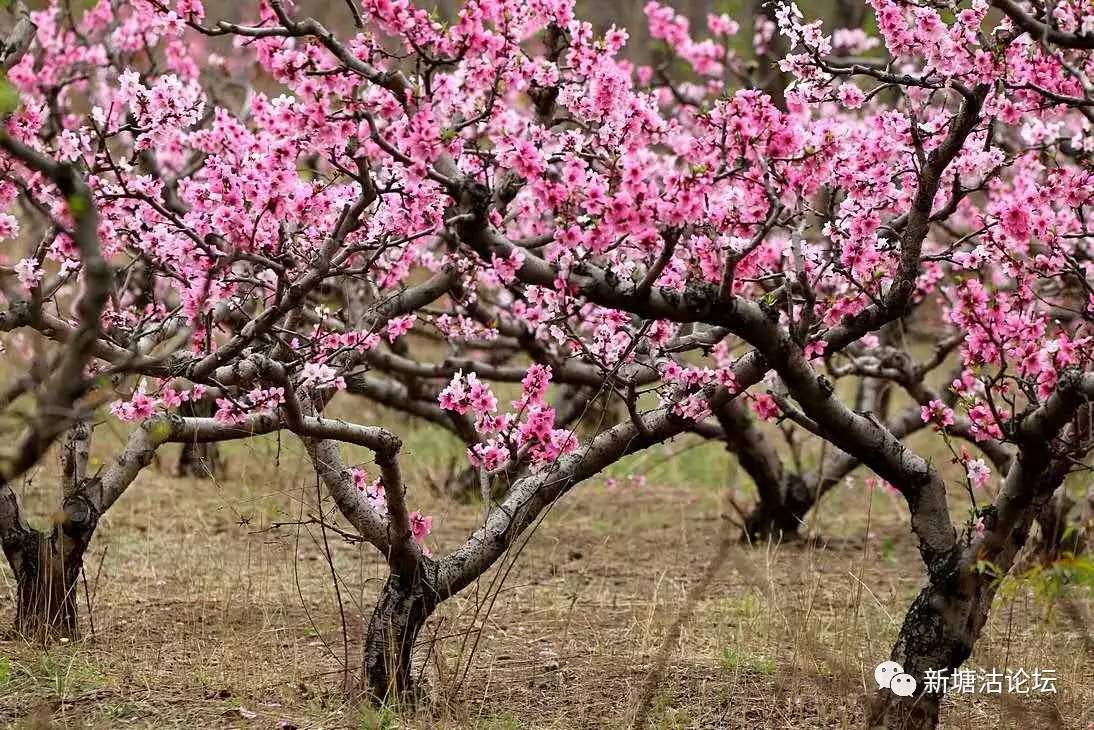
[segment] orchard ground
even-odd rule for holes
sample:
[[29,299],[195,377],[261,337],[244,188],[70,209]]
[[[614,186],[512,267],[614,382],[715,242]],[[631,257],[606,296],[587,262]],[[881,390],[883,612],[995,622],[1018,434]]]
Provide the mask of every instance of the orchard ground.
[[[320,527],[289,524],[316,514],[316,483],[294,438],[228,445],[228,474],[214,482],[170,477],[173,451],[166,451],[105,518],[86,564],[85,628],[89,601],[94,634],[81,641],[46,649],[6,637],[0,644],[0,724],[9,727],[230,727],[369,728],[618,728],[859,728],[864,700],[873,689],[873,667],[887,656],[907,606],[919,587],[921,568],[902,500],[880,489],[866,490],[861,472],[827,497],[809,527],[828,544],[741,545],[725,495],[730,484],[739,503],[747,501],[749,485],[719,444],[680,440],[630,459],[603,478],[581,484],[585,499],[564,499],[551,510],[522,553],[519,547],[475,587],[446,603],[426,628],[417,657],[433,699],[413,716],[347,706],[342,689],[346,645],[352,671],[359,662],[360,620],[386,573],[374,551],[348,544],[330,529],[326,534],[349,632],[345,635]],[[1044,583],[1026,582],[1001,597],[967,667],[1056,669],[1058,694],[950,696],[943,712],[944,727],[1088,728],[1094,720],[1094,601],[1089,590],[1071,588],[1049,601]],[[435,516],[434,551],[448,549],[481,518],[482,506],[457,504],[429,489],[459,456],[457,443],[441,432],[399,424],[414,503]],[[96,452],[111,453],[124,436],[109,419],[96,429]],[[54,459],[32,476],[42,505],[57,486]],[[7,623],[13,614],[11,575],[0,571],[0,614]]]

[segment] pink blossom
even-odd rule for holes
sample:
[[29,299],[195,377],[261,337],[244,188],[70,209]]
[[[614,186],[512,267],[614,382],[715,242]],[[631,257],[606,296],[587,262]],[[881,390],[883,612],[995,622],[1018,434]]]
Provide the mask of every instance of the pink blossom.
[[177,5],[177,10],[179,14],[183,16],[192,15],[195,19],[200,20],[205,17],[205,10],[201,0],[178,0]]
[[411,532],[412,536],[415,541],[420,543],[432,532],[433,517],[422,515],[420,511],[415,511],[409,514]]
[[383,513],[387,512],[386,492],[381,480],[377,479],[365,487],[365,495],[368,502],[373,509],[378,512]]
[[401,317],[390,319],[387,325],[387,337],[388,341],[393,343],[397,339],[411,330],[416,320],[416,316],[412,314]]
[[968,480],[974,488],[980,489],[984,487],[990,478],[990,471],[985,462],[981,459],[972,459],[965,462]]
[[541,403],[546,395],[548,387],[552,377],[552,369],[548,366],[534,364],[528,367],[527,373],[522,380],[523,397],[520,405],[527,404]]
[[711,33],[718,35],[725,35],[727,36],[736,35],[739,29],[739,24],[734,20],[725,14],[707,14],[707,26]]
[[246,412],[242,404],[233,401],[227,398],[219,398],[215,400],[217,408],[214,414],[214,419],[220,422],[231,425],[239,424],[246,420]]
[[985,520],[983,516],[977,516],[977,517],[973,524],[973,534],[975,540],[983,540],[986,530]]
[[469,461],[473,466],[480,467],[488,471],[496,470],[508,461],[509,453],[502,444],[495,440],[485,442],[475,445],[468,450]]
[[851,83],[844,83],[839,88],[837,92],[837,97],[840,103],[845,107],[849,109],[859,109],[865,101],[865,95],[859,87]]
[[183,401],[183,394],[170,387],[165,387],[160,393],[161,400],[164,406],[170,408],[175,408],[181,405]]
[[499,258],[495,253],[492,257],[492,267],[497,276],[499,281],[503,284],[512,284],[525,259],[525,253],[519,249],[514,249],[507,258]]
[[[969,418],[972,423],[972,430],[975,440],[980,441],[991,439],[999,439],[1003,436],[1002,431],[994,415],[988,405],[981,403],[970,408],[968,412]],[[1000,411],[1000,416],[1004,417],[1009,414],[1004,411]]]
[[7,214],[0,214],[0,240],[5,240],[13,238],[18,235],[20,228],[18,220],[14,216]]
[[247,402],[252,409],[261,410],[272,410],[283,404],[285,400],[283,387],[279,387],[263,388],[259,387],[253,389],[247,393]]
[[1020,241],[1028,240],[1030,236],[1030,217],[1027,208],[1019,203],[1005,209],[1000,216],[1000,226],[1006,235],[1013,240]]
[[44,276],[44,272],[37,261],[31,258],[24,258],[14,265],[14,269],[23,288],[28,291],[34,288],[41,281]]
[[387,512],[386,497],[384,487],[380,479],[376,479],[370,482],[367,472],[362,468],[354,466],[349,470],[355,487],[363,496],[372,509],[382,514]]
[[304,364],[301,373],[300,384],[319,388],[333,388],[337,390],[344,390],[346,386],[345,380],[334,368],[322,363],[309,362]]
[[475,372],[465,376],[460,370],[453,377],[449,384],[438,396],[438,403],[444,410],[450,410],[462,415],[471,410],[477,414],[493,413],[497,407],[497,400],[488,384],[481,382]]
[[807,343],[804,349],[804,355],[808,360],[819,358],[823,356],[827,347],[827,342],[820,340],[816,340]]
[[143,421],[152,415],[159,401],[147,396],[142,383],[128,401],[115,401],[111,407],[111,412],[121,420],[131,422]]
[[920,412],[921,418],[924,423],[935,423],[940,430],[953,425],[955,421],[955,416],[953,410],[946,406],[944,402],[936,399],[930,401],[928,405],[921,407]]
[[771,420],[776,418],[779,414],[780,410],[774,399],[769,395],[760,393],[755,395],[750,399],[752,409],[758,417],[764,420]]

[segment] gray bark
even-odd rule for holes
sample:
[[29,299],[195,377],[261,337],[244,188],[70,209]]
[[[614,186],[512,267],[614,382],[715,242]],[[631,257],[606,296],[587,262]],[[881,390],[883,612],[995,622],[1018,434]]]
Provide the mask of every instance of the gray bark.
[[365,637],[363,668],[368,695],[371,700],[380,704],[395,702],[414,704],[419,693],[414,678],[412,655],[415,643],[421,629],[440,601],[435,588],[436,564],[427,559],[422,562],[421,569],[406,578],[392,572],[382,589],[369,622]]

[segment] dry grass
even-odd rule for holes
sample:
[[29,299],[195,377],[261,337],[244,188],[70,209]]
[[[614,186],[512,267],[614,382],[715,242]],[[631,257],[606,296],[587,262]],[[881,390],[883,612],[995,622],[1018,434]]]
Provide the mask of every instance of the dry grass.
[[[582,485],[552,510],[523,553],[443,608],[425,630],[419,663],[434,701],[411,716],[368,712],[342,703],[343,634],[321,535],[312,526],[268,528],[315,511],[315,487],[294,444],[268,439],[232,448],[231,473],[220,483],[169,478],[166,468],[148,471],[107,517],[96,538],[86,567],[95,634],[81,643],[45,649],[15,641],[0,642],[0,723],[16,727],[277,727],[286,727],[617,728],[635,722],[653,728],[836,728],[860,726],[874,665],[887,654],[904,609],[917,589],[922,572],[901,504],[876,491],[868,510],[864,490],[839,488],[816,515],[815,529],[834,540],[826,549],[794,545],[750,547],[727,541],[721,488],[729,463],[715,446],[693,449],[670,463],[654,452],[614,471],[650,470],[649,485],[607,489],[601,481]],[[1078,618],[1020,591],[1013,601],[997,604],[971,665],[1057,669],[1058,695],[997,697],[983,694],[947,699],[945,727],[1087,728],[1094,719],[1093,657],[1083,617],[1091,614],[1090,594],[1073,599]],[[437,516],[434,550],[450,549],[471,530],[482,511],[429,496],[424,475],[441,470],[455,448],[435,432],[410,437],[407,459],[415,484],[414,503]],[[361,618],[384,572],[372,549],[352,546],[329,536],[349,624],[350,663],[357,663]],[[30,506],[48,511],[52,475],[47,468],[31,491]],[[11,613],[11,575],[0,577],[0,613]]]

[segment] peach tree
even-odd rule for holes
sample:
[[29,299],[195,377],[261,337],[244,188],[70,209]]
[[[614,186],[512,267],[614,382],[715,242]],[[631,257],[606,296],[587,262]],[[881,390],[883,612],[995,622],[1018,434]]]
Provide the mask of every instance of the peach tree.
[[[1043,508],[1070,472],[1086,467],[1091,441],[1091,289],[1088,258],[1094,12],[1081,0],[1052,3],[871,1],[879,36],[808,21],[793,3],[775,2],[749,44],[781,48],[776,86],[758,84],[754,64],[737,53],[738,19],[712,14],[700,33],[669,7],[648,3],[649,31],[675,63],[644,67],[626,60],[627,30],[599,33],[575,16],[573,0],[468,0],[448,22],[405,0],[350,0],[342,27],[328,28],[284,0],[263,0],[235,21],[217,18],[197,0],[102,0],[82,12],[57,1],[34,13],[15,3],[19,24],[4,47],[9,103],[0,140],[5,344],[13,364],[51,346],[46,377],[29,376],[23,387],[41,405],[0,486],[0,539],[20,585],[19,623],[38,632],[75,628],[74,571],[100,517],[165,442],[211,442],[285,430],[300,438],[330,496],[361,539],[373,545],[391,569],[364,634],[363,680],[374,698],[413,696],[412,648],[435,607],[485,574],[555,500],[624,456],[692,432],[725,439],[788,528],[838,478],[861,464],[904,496],[927,579],[905,620],[891,655],[913,676],[961,666],[978,637],[995,593]],[[403,407],[458,430],[479,483],[506,482],[478,529],[447,553],[428,549],[432,518],[420,512],[401,468],[401,439],[388,427],[334,418],[327,406],[344,389]],[[66,428],[63,516],[47,534],[27,526],[13,481]],[[108,395],[114,416],[137,424],[125,448],[100,474],[87,474],[88,415]],[[831,460],[807,479],[787,469],[759,422],[766,419],[830,446]],[[875,696],[873,723],[888,727],[931,727],[938,722],[940,695]],[[573,401],[609,392],[625,406],[581,438],[550,393],[562,383]],[[904,441],[926,427],[955,455],[964,483],[948,486],[935,464]],[[179,415],[179,406],[202,398],[216,403],[213,416]],[[341,443],[370,449],[374,463],[346,463]],[[950,487],[969,493],[974,510],[951,515]],[[887,402],[891,388],[906,390],[913,404],[902,412]],[[494,390],[500,381],[519,385],[519,397],[502,403]],[[843,377],[863,383],[852,402],[837,387]]]

